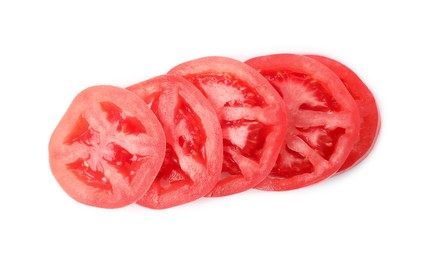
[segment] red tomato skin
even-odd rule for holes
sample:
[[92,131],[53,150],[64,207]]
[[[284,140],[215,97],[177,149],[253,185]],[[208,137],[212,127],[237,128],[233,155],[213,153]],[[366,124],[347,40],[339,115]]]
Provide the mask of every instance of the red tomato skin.
[[[167,141],[171,148],[175,152],[179,162],[175,167],[181,168],[191,178],[192,182],[183,182],[183,185],[178,185],[178,182],[173,182],[172,187],[176,185],[174,188],[166,189],[161,188],[161,179],[157,177],[145,195],[137,201],[138,205],[155,209],[164,209],[190,202],[202,197],[210,192],[219,180],[222,166],[223,148],[221,128],[216,113],[210,103],[196,87],[188,81],[180,76],[170,75],[162,75],[136,84],[126,88],[148,102],[154,113],[156,114],[164,129]],[[190,174],[181,164],[187,167],[187,163],[193,160],[193,156],[184,152],[184,148],[181,147],[181,136],[185,135],[182,128],[177,126],[185,122],[174,123],[172,119],[178,118],[179,111],[175,117],[175,112],[181,102],[187,103],[187,109],[180,113],[186,113],[185,117],[195,116],[199,117],[199,122],[189,122],[188,128],[201,127],[202,134],[199,138],[205,140],[205,144],[202,144],[202,157],[206,161],[200,163],[195,161],[196,165],[202,166],[202,170],[195,172],[192,178]],[[167,152],[166,156],[172,156],[173,154]],[[165,158],[168,162],[172,158]],[[158,106],[153,105],[156,101]]]
[[345,65],[331,58],[319,55],[306,55],[320,62],[336,73],[337,75],[342,81],[349,92],[356,102],[360,112],[361,122],[358,142],[354,146],[346,160],[337,173],[338,174],[344,172],[353,167],[365,159],[372,149],[378,137],[381,125],[380,113],[374,96],[370,90],[355,72]]
[[[346,159],[358,137],[359,127],[359,112],[355,102],[343,85],[343,84],[336,74],[315,60],[311,58],[300,55],[285,53],[255,57],[244,62],[261,73],[269,71],[272,72],[289,72],[302,74],[310,76],[319,82],[324,82],[322,85],[332,98],[338,102],[338,109],[344,112],[348,118],[349,126],[345,128],[345,133],[339,138],[337,146],[329,160],[313,165],[315,169],[313,171],[286,177],[274,177],[270,174],[267,178],[257,185],[255,188],[262,190],[275,191],[283,191],[301,188],[320,182],[328,178],[336,173]],[[300,111],[296,108],[292,108],[286,102],[288,128],[285,140],[285,146],[293,150],[297,149],[300,144],[291,137],[295,131],[295,118]],[[307,156],[299,151],[300,156]]]
[[[48,147],[50,167],[53,175],[63,190],[72,198],[78,202],[90,206],[104,208],[120,208],[136,202],[147,191],[154,179],[162,163],[165,150],[165,139],[162,128],[156,117],[141,99],[132,93],[119,87],[102,85],[86,88],[75,97],[52,134]],[[96,177],[109,184],[109,188],[94,185]],[[145,131],[144,135],[133,131]],[[132,136],[132,143],[126,138]],[[79,134],[83,131],[88,134]],[[133,172],[127,171],[133,168]],[[106,112],[101,112],[104,108]]]
[[[265,100],[272,112],[265,115],[269,121],[273,121],[273,130],[267,137],[262,149],[263,151],[258,164],[250,163],[243,166],[246,171],[255,173],[245,176],[237,176],[230,178],[222,178],[211,192],[206,197],[217,197],[231,195],[245,191],[253,187],[265,179],[274,165],[282,145],[282,141],[285,134],[287,122],[286,119],[286,111],[280,96],[271,86],[266,79],[249,66],[237,60],[225,57],[217,56],[210,56],[193,60],[177,65],[167,73],[170,74],[182,76],[191,81],[191,78],[198,78],[202,75],[211,75],[230,78],[232,77],[244,82],[253,88]],[[200,89],[213,105],[218,115],[220,121],[223,121],[223,111],[224,107],[216,103],[217,96],[211,95]],[[222,126],[223,135],[226,135],[226,127]],[[247,116],[254,117],[253,112]],[[227,153],[226,145],[223,150]]]

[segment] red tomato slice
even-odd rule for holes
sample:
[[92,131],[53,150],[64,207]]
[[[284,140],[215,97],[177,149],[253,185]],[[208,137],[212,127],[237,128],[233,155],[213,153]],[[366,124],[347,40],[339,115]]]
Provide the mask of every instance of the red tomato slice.
[[214,188],[207,196],[223,196],[241,192],[253,187],[260,182],[268,175],[276,160],[284,138],[286,127],[286,114],[283,100],[265,79],[252,68],[239,61],[223,57],[205,57],[181,64],[172,69],[169,73],[183,76],[197,87],[209,100],[215,109],[222,127],[223,137],[223,163],[221,179]]
[[268,177],[255,188],[264,190],[288,190],[307,186],[325,179],[331,176],[339,169],[346,159],[358,137],[359,127],[359,113],[355,102],[335,73],[312,58],[291,54],[278,54],[253,58],[245,62],[260,72],[273,86],[283,98],[287,111],[288,128],[283,147],[275,165]]
[[145,101],[156,115],[163,126],[167,141],[164,162],[155,180],[147,192],[137,203],[142,206],[159,209],[171,207],[186,203],[198,199],[211,191],[219,179],[221,173],[223,148],[221,128],[216,113],[209,102],[195,86],[180,76],[164,75],[147,80],[127,88]]
[[162,127],[155,116],[143,101],[136,95],[124,89],[111,86],[94,86],[84,90],[75,97],[65,114],[52,134],[49,145],[49,159],[52,172],[57,181],[67,194],[78,202],[92,206],[104,208],[116,208],[125,206],[135,202],[148,190],[162,164],[165,151],[165,139]]
[[343,64],[327,57],[316,55],[306,55],[320,62],[336,73],[356,102],[357,106],[358,106],[361,119],[360,124],[359,138],[346,160],[339,170],[338,172],[340,173],[354,166],[363,160],[371,150],[377,138],[380,128],[380,118],[376,102],[372,93],[360,78],[349,68]]

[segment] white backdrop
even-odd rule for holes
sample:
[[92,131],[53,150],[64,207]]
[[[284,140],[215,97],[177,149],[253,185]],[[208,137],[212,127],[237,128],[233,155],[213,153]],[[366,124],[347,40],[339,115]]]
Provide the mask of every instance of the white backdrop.
[[[426,1],[256,1],[250,4],[243,1],[45,1],[6,1],[0,1],[0,161],[0,259],[49,259],[56,257],[63,259],[227,259],[233,258],[288,259],[431,259],[430,244],[431,223],[430,202],[431,195],[430,134],[429,104],[431,45],[429,34],[431,19]],[[308,53],[326,55],[341,61],[357,72],[373,91],[380,107],[382,122],[380,136],[375,148],[366,160],[346,174],[307,188],[286,192],[272,193],[253,190],[225,198],[205,199],[167,210],[156,211],[134,206],[113,210],[98,209],[79,204],[66,195],[52,177],[48,162],[48,142],[52,132],[71,101],[78,92],[91,85],[106,84],[124,87],[166,72],[179,63],[202,56],[221,55],[243,60],[256,56],[279,52]]]

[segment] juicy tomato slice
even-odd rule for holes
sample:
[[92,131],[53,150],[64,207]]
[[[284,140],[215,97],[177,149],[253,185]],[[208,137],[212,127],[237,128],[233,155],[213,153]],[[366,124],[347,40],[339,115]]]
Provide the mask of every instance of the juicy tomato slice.
[[84,90],[76,96],[51,136],[49,147],[49,159],[52,172],[57,181],[66,193],[78,202],[92,206],[104,208],[116,208],[125,206],[135,202],[148,190],[162,164],[165,151],[165,139],[162,127],[156,117],[140,98],[127,90],[111,86],[94,86]]
[[166,153],[163,164],[155,180],[147,192],[137,203],[142,206],[158,209],[172,207],[198,199],[211,191],[219,179],[221,173],[223,148],[221,128],[214,109],[209,102],[195,86],[180,76],[168,75],[162,75],[131,86],[127,88],[145,101],[156,115],[163,126],[166,137]]
[[369,153],[374,145],[379,133],[381,123],[378,109],[375,98],[372,93],[362,80],[357,76],[358,75],[345,65],[337,61],[327,57],[316,55],[306,55],[320,62],[337,74],[355,101],[358,107],[360,115],[360,125],[359,138],[346,160],[339,170],[338,172],[340,173],[354,166],[363,160]]
[[265,190],[289,190],[307,186],[325,179],[336,173],[346,159],[358,137],[359,127],[359,113],[355,102],[335,73],[314,59],[305,56],[290,54],[276,54],[253,58],[245,62],[261,73],[271,84],[283,98],[287,111],[288,127],[283,146],[274,167],[268,177],[255,188]]
[[223,140],[223,164],[221,178],[214,188],[207,196],[212,197],[228,195],[241,192],[253,187],[263,180],[268,175],[276,160],[282,144],[286,129],[286,113],[283,101],[279,95],[259,73],[252,68],[239,61],[224,57],[206,57],[183,63],[173,68],[169,73],[182,76],[194,84],[208,99],[215,109],[222,128]]

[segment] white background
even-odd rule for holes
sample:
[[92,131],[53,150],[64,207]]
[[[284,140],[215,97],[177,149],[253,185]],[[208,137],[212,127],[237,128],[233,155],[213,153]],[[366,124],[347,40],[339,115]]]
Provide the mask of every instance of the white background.
[[[0,259],[111,259],[247,259],[392,259],[431,259],[431,215],[430,118],[430,30],[431,18],[426,1],[254,1],[181,1],[0,1],[0,8],[0,232]],[[308,53],[327,55],[348,65],[360,75],[375,95],[381,111],[382,127],[375,149],[362,164],[343,175],[310,187],[290,192],[273,193],[253,190],[225,198],[204,199],[182,206],[160,211],[134,206],[113,210],[98,209],[82,205],[69,198],[61,189],[51,175],[48,162],[48,142],[52,132],[71,101],[78,92],[91,85],[106,84],[124,87],[166,72],[179,63],[202,56],[221,55],[243,60],[256,56],[279,52]]]

